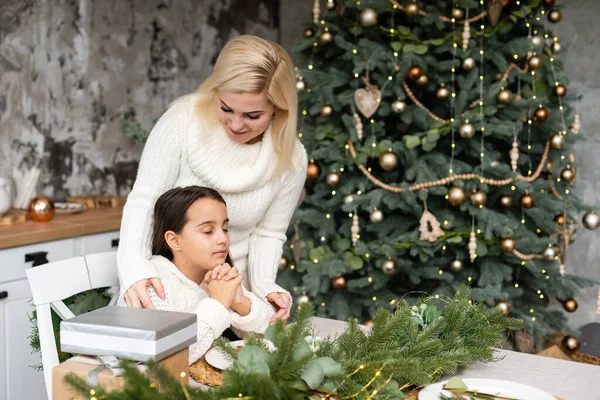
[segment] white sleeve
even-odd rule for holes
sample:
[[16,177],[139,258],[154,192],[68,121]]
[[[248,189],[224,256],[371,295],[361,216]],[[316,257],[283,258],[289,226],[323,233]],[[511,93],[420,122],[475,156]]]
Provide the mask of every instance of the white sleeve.
[[245,316],[241,316],[237,313],[231,310],[230,311],[232,323],[232,327],[237,334],[241,333],[240,337],[245,333],[264,333],[269,326],[270,320],[275,313],[275,309],[265,301],[259,299],[257,296],[243,288],[244,295],[250,299],[251,305],[251,309],[249,314]]
[[136,180],[124,208],[121,224],[120,239],[117,255],[118,270],[122,294],[136,281],[158,276],[155,268],[150,262],[151,250],[153,208],[158,197],[166,191],[172,188],[178,174],[182,149],[189,113],[184,105],[175,105],[166,111],[153,128],[145,145],[140,162]]
[[286,240],[286,232],[300,196],[306,179],[307,161],[307,155],[302,145],[298,141],[295,157],[294,170],[287,173],[281,190],[267,210],[265,215],[251,235],[249,241],[249,259],[248,271],[252,292],[262,300],[271,292],[288,292],[280,287],[275,282],[283,246]]

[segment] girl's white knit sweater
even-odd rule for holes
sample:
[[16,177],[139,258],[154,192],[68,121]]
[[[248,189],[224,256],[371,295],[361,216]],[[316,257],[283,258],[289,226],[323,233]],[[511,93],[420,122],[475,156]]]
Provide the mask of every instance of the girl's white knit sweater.
[[[263,333],[268,328],[270,319],[275,313],[272,307],[251,293],[244,289],[244,295],[251,300],[251,312],[243,317],[237,313],[224,307],[221,303],[209,297],[208,293],[204,290],[203,285],[199,285],[185,276],[172,262],[161,256],[153,256],[150,260],[157,272],[165,288],[166,299],[161,299],[156,293],[152,287],[147,288],[153,305],[159,310],[195,313],[197,317],[197,342],[190,347],[189,356],[189,364],[193,363],[202,357],[212,345],[213,341],[223,334],[224,330],[231,327],[239,334],[243,336],[244,333]],[[122,295],[116,305],[126,306]]]
[[277,155],[273,146],[270,126],[265,132],[261,141],[254,144],[240,144],[230,140],[221,124],[210,124],[198,117],[191,100],[183,100],[170,107],[154,126],[146,143],[140,162],[136,181],[124,207],[117,259],[122,293],[139,280],[158,276],[156,269],[150,261],[151,251],[153,208],[158,197],[171,188],[192,185],[207,186],[219,191],[226,201],[230,222],[229,229],[231,241],[230,252],[234,264],[245,278],[244,285],[261,298],[272,292],[287,292],[274,283],[276,276],[289,223],[299,198],[306,178],[307,158],[304,146],[297,140],[292,156],[293,168],[280,173],[276,172]]

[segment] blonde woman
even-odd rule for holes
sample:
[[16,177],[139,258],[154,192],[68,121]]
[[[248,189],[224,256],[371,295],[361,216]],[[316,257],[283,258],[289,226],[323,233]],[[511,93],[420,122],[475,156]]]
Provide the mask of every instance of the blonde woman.
[[151,285],[160,297],[165,298],[163,286],[151,261],[152,211],[158,197],[173,187],[196,185],[210,187],[220,192],[228,205],[231,257],[241,275],[245,276],[244,285],[260,298],[271,303],[278,310],[272,320],[290,317],[291,295],[275,283],[276,276],[288,225],[305,181],[308,156],[296,136],[297,112],[297,97],[293,65],[287,53],[281,46],[254,36],[240,36],[229,41],[222,50],[211,74],[197,91],[175,101],[163,115],[152,130],[143,151],[136,180],[123,211],[120,241],[117,258],[120,282],[126,303],[131,307],[154,308],[146,288]]

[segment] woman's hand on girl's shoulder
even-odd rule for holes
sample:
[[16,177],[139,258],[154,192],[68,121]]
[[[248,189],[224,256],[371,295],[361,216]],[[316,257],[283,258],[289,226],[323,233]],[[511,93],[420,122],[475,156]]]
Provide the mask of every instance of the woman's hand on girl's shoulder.
[[166,298],[163,285],[159,278],[148,278],[150,279],[145,279],[135,282],[125,293],[124,297],[126,304],[130,307],[137,308],[156,309],[150,299],[147,288],[152,285],[157,295],[164,300]]
[[291,298],[287,293],[283,292],[271,292],[266,297],[269,303],[274,306],[276,310],[276,314],[271,318],[271,324],[275,322],[275,320],[280,319],[285,321],[290,317],[291,311]]

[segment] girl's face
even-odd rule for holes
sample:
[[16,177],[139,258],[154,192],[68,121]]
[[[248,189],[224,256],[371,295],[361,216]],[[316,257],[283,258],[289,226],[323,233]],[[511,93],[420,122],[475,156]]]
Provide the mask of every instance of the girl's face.
[[[170,242],[168,236],[166,239],[172,246],[175,257],[191,266],[206,270],[210,270],[219,265],[223,264],[228,254],[230,241],[228,230],[229,221],[225,204],[219,201],[208,198],[198,199],[188,210],[187,215],[188,221],[179,235],[171,238],[175,241]],[[164,235],[174,234],[171,230]]]
[[268,99],[266,90],[259,93],[245,92],[227,92],[219,93],[218,111],[217,111],[219,119],[223,125],[230,139],[235,142],[251,144],[260,140],[262,134],[267,128],[274,112],[274,106]]

